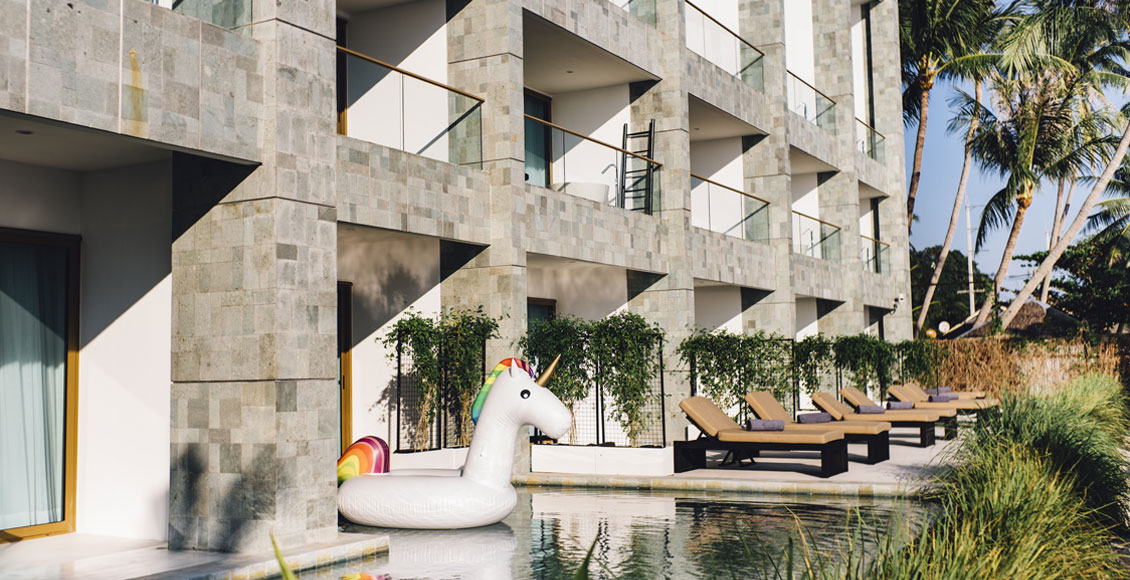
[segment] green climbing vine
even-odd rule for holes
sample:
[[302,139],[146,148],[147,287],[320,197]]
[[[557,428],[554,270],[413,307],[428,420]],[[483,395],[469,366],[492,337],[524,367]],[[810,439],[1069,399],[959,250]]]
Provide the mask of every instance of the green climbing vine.
[[835,371],[833,352],[833,341],[821,334],[809,336],[796,342],[794,352],[794,372],[801,388],[811,394],[823,389],[821,378]]
[[660,363],[658,354],[665,336],[663,329],[655,324],[650,324],[641,316],[628,312],[621,312],[593,322],[589,346],[591,360],[595,363],[596,378],[611,402],[612,413],[634,446],[646,422],[643,411],[656,395],[652,392],[651,385],[658,373]]
[[448,310],[433,318],[425,317],[414,311],[409,311],[395,323],[380,341],[390,350],[389,357],[395,360],[398,344],[410,367],[401,371],[415,375],[421,401],[420,415],[417,419],[415,443],[417,450],[428,448],[431,434],[429,426],[433,424],[441,407],[455,420],[458,446],[468,446],[472,431],[470,416],[471,406],[483,379],[483,346],[485,341],[498,335],[498,320],[487,316],[480,307],[474,310]]
[[835,337],[833,345],[834,359],[835,365],[844,372],[845,383],[864,390],[873,383],[884,389],[891,383],[895,360],[894,348],[892,344],[876,337],[866,334],[858,334]]
[[[587,396],[593,384],[592,365],[588,358],[587,347],[591,331],[591,322],[572,316],[564,316],[538,322],[532,326],[527,334],[520,339],[518,345],[524,359],[531,363],[535,369],[546,369],[559,354],[562,359],[546,386],[572,411],[575,404]],[[575,416],[572,424],[575,430]]]
[[791,341],[781,336],[760,331],[747,335],[724,331],[710,331],[700,330],[680,343],[675,350],[684,364],[694,367],[698,390],[724,408],[744,408],[744,395],[752,390],[770,390],[779,398],[790,392],[792,377],[792,348]]
[[946,352],[935,340],[905,340],[895,345],[895,352],[900,362],[898,382],[915,381],[924,387],[933,387],[938,386],[938,372]]

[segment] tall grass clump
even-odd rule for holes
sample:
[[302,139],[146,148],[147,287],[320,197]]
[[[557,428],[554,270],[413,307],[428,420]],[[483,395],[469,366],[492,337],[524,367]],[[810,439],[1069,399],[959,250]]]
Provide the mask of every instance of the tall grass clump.
[[[1127,572],[1111,544],[1116,529],[1126,530],[1130,493],[1127,475],[1130,464],[1121,452],[1130,434],[1130,418],[1123,386],[1110,375],[1090,374],[1073,379],[1051,396],[1006,395],[999,408],[982,413],[975,426],[948,457],[950,466],[937,477],[924,496],[935,508],[932,518],[910,536],[873,536],[872,541],[849,542],[843,553],[816,556],[806,549],[777,556],[767,577],[778,579],[831,580],[835,579],[924,580],[992,579],[1047,580],[1126,578]],[[802,530],[799,543],[807,548]]]

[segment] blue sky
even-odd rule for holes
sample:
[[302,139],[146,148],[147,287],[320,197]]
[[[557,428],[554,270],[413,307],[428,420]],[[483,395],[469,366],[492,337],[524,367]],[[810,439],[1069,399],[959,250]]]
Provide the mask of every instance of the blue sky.
[[[955,113],[950,102],[958,91],[949,84],[938,86],[932,91],[921,177],[915,211],[920,219],[912,227],[911,244],[918,249],[941,244],[945,236],[964,157],[964,133],[948,133],[948,126]],[[1045,184],[1037,194],[1027,214],[1018,240],[1015,256],[1046,249],[1047,237],[1051,229],[1055,206],[1056,184]],[[965,198],[971,206],[972,237],[975,242],[981,210],[977,205],[984,204],[1006,181],[994,172],[985,172],[975,165],[972,170]],[[976,258],[980,270],[992,277],[996,272],[1009,231],[1007,225],[993,232]],[[1005,289],[1018,290],[1026,282],[1030,268],[1015,261],[1010,265],[1009,276],[1003,285]],[[918,128],[916,123],[904,127],[907,180],[911,172],[914,144]],[[1080,183],[1076,188],[1072,201],[1073,210],[1068,216],[1068,224],[1091,189],[1086,183]],[[965,219],[962,214],[952,248],[966,252]],[[905,207],[906,190],[905,185],[901,198],[889,200]],[[972,94],[972,85],[960,87]]]

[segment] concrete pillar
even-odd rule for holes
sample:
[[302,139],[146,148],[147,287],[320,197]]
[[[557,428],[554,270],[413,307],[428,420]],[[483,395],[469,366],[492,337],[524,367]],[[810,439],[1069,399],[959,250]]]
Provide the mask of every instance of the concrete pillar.
[[[242,30],[260,43],[265,112],[262,165],[252,170],[181,155],[174,162],[174,220],[177,236],[172,245],[173,321],[170,513],[169,547],[175,549],[262,551],[270,548],[268,533],[273,532],[282,547],[332,540],[337,532],[335,463],[338,443],[336,340],[335,67],[333,1],[320,0],[300,3],[254,3],[254,24]],[[204,42],[208,39],[212,27],[203,26]]]

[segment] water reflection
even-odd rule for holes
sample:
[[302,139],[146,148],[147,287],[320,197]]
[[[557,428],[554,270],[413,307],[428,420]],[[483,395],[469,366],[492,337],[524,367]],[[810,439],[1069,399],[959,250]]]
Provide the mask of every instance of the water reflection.
[[923,508],[911,502],[782,497],[741,494],[554,489],[519,489],[518,507],[502,524],[478,529],[445,531],[388,530],[349,525],[343,530],[390,535],[389,555],[373,561],[322,571],[315,577],[340,579],[350,573],[362,572],[373,578],[395,580],[412,578],[429,579],[544,579],[571,578],[596,538],[592,575],[596,578],[664,578],[763,577],[770,566],[770,556],[782,562],[785,551],[800,529],[815,552],[808,555],[822,559],[839,557],[852,535],[864,530],[871,539],[896,524],[909,529],[922,519]]

